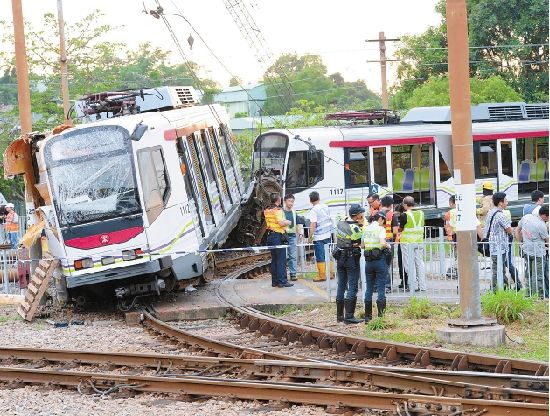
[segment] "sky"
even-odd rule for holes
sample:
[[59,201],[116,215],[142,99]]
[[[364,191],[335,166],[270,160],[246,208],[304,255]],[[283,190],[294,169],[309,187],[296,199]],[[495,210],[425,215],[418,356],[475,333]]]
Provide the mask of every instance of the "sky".
[[[436,0],[387,0],[383,1],[365,0],[343,0],[336,2],[305,0],[242,0],[260,29],[267,47],[261,50],[262,56],[278,57],[281,53],[294,53],[300,55],[308,53],[321,55],[329,73],[340,72],[346,81],[365,80],[368,88],[380,93],[380,64],[366,61],[379,59],[378,43],[365,43],[366,39],[378,38],[379,31],[384,31],[387,38],[395,38],[405,35],[422,33],[430,26],[439,25],[441,18],[435,11]],[[181,14],[189,21],[226,68],[221,65],[194,32],[194,45],[190,51],[187,39],[193,30],[180,16],[167,16],[188,59],[196,62],[204,68],[201,76],[213,79],[223,87],[228,86],[231,75],[238,75],[245,84],[260,81],[267,66],[259,63],[225,7],[224,0],[158,0],[166,13]],[[172,50],[171,62],[179,64],[183,61],[176,49],[175,44],[163,22],[143,12],[157,8],[157,0],[96,0],[89,2],[78,0],[63,0],[63,11],[66,24],[77,22],[97,8],[105,15],[100,22],[120,27],[115,33],[116,41],[123,42],[134,48],[147,41],[166,50]],[[43,14],[47,12],[57,14],[57,0],[22,0],[24,18],[36,27],[41,27]],[[10,0],[0,0],[0,19],[10,21],[12,17]],[[397,63],[389,63],[388,70],[389,86],[394,81]],[[396,42],[387,42],[387,57],[391,58]]]

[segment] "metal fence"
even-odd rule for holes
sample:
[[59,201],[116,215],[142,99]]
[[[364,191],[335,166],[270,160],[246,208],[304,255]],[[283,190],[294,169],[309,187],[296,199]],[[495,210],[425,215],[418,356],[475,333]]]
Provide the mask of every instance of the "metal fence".
[[[421,243],[406,243],[392,244],[392,257],[386,289],[387,296],[391,298],[407,298],[413,296],[423,296],[436,300],[458,300],[460,290],[456,249],[456,243],[447,240],[442,229],[427,230],[425,241]],[[527,256],[521,248],[521,244],[512,240],[505,249],[490,257],[485,257],[478,253],[477,260],[477,268],[481,293],[501,288],[523,291],[529,296],[548,297],[548,256],[542,257]],[[327,264],[326,287],[327,296],[331,301],[337,284],[335,280],[330,280],[328,271],[331,267],[336,269],[336,262],[331,254],[336,244],[332,243],[325,246],[325,256]],[[363,299],[366,287],[365,259],[362,255],[360,262],[361,277],[360,286]]]

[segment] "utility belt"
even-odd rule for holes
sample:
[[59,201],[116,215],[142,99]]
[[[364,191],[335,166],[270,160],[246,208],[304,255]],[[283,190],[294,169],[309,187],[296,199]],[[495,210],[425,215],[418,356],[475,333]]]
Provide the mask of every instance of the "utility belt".
[[355,247],[339,248],[337,247],[333,249],[332,255],[337,261],[341,259],[342,257],[343,256],[348,257],[352,257],[357,261],[360,259],[361,255],[361,248],[359,247]]
[[385,258],[387,263],[390,264],[392,255],[391,249],[387,248],[375,248],[373,249],[364,251],[365,257],[367,261],[374,261],[378,260],[382,258]]

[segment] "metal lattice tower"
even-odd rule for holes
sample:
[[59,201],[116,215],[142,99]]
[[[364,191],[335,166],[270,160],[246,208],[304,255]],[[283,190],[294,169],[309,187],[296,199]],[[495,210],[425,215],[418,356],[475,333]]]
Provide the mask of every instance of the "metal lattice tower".
[[[260,29],[245,4],[243,0],[224,0],[225,6],[258,62],[266,68],[275,60],[272,52]],[[281,78],[279,83],[272,76],[268,75],[267,80],[274,90],[280,93],[278,97],[284,105],[290,108],[293,101],[293,92],[287,76],[283,68],[280,73]]]

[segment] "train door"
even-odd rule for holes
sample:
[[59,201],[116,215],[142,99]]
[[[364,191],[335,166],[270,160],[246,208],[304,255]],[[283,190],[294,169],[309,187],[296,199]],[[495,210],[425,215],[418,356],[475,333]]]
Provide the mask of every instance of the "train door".
[[354,204],[360,204],[365,207],[368,206],[367,197],[370,192],[370,183],[371,185],[369,163],[370,161],[369,148],[346,148],[344,155],[345,164],[346,168],[345,173],[345,202],[347,205]]
[[191,214],[194,223],[199,225],[198,227],[194,227],[199,243],[206,235],[206,222],[203,210],[199,208],[199,199],[197,187],[192,175],[193,175],[191,168],[190,159],[182,138],[178,138],[176,143],[180,165],[180,170],[182,174],[187,198],[187,203],[181,208],[184,212],[186,211]]
[[221,196],[221,199],[223,210],[226,214],[230,210],[232,203],[231,196],[228,189],[225,174],[225,169],[221,162],[221,158],[219,153],[218,148],[214,142],[216,137],[213,128],[210,128],[202,132],[204,139],[207,143],[207,152],[215,172],[215,178],[218,185],[218,189]]
[[515,144],[515,140],[497,140],[497,183],[499,192],[505,192],[507,195],[507,199],[511,201],[518,199],[517,164],[514,162],[517,160],[517,156]]
[[493,184],[494,189],[497,189],[498,183],[498,168],[497,145],[497,140],[490,140],[488,141],[476,141],[473,143],[474,157],[474,167],[476,182],[476,191],[479,195],[482,191],[482,184],[485,182],[489,182]]
[[238,172],[234,169],[236,169],[231,152],[228,146],[229,144],[224,132],[223,127],[220,127],[215,133],[215,137],[214,142],[218,147],[224,169],[226,181],[230,192],[233,203],[239,201],[241,194],[239,185],[237,179]]
[[390,152],[389,150],[390,146],[383,146],[379,147],[370,147],[369,160],[370,169],[369,171],[371,179],[371,192],[378,193],[380,197],[382,197],[391,192],[391,178],[388,171]]
[[212,163],[207,150],[207,145],[206,136],[202,133],[195,132],[194,135],[195,140],[194,141],[201,165],[202,169],[201,169],[206,187],[206,190],[208,194],[208,198],[210,202],[215,224],[219,226],[223,220],[224,214],[223,208],[221,204],[221,200],[216,181]]
[[191,177],[198,192],[198,196],[197,201],[200,209],[199,210],[201,218],[203,218],[206,225],[206,231],[208,234],[214,226],[214,218],[209,197],[203,175],[196,147],[194,143],[195,137],[193,134],[186,137],[184,144],[184,150],[189,165],[192,166],[191,173]]

